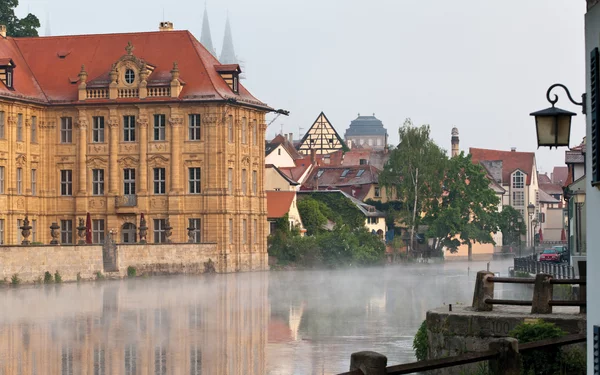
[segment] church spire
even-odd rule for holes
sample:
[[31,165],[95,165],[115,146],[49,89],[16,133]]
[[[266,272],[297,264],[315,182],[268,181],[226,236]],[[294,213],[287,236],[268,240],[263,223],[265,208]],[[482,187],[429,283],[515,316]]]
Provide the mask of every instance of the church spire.
[[234,50],[232,34],[229,20],[229,16],[227,15],[225,30],[223,44],[221,54],[219,60],[221,64],[239,64]]
[[206,4],[205,2],[205,7],[202,26],[201,36],[200,41],[203,46],[216,58],[217,56],[216,52],[213,46],[207,10]]

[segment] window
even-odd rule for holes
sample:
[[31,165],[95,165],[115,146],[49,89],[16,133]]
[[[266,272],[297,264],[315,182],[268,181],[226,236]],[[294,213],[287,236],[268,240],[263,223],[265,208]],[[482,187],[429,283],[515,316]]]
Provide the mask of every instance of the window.
[[228,170],[228,194],[232,194],[233,190],[233,170],[234,169],[230,168]]
[[253,145],[257,145],[258,143],[258,134],[257,121],[255,120],[253,120],[252,130],[253,144]]
[[12,69],[7,69],[6,74],[6,84],[7,88],[12,89],[13,87],[13,73]]
[[31,121],[31,142],[37,143],[37,118],[36,116],[32,116]]
[[37,220],[35,219],[34,218],[31,222],[31,242],[37,242]]
[[234,142],[233,138],[233,117],[234,116],[230,115],[228,117],[228,141],[229,143],[233,143]]
[[192,194],[200,194],[201,192],[201,169],[197,167],[195,168],[189,168],[189,193]]
[[4,194],[5,192],[5,168],[4,166],[0,166],[0,194]]
[[201,119],[199,114],[190,114],[189,117],[189,140],[195,141],[200,140],[201,140]]
[[525,204],[525,195],[523,191],[514,191],[513,194],[513,199],[512,206],[524,206]]
[[92,142],[97,143],[104,143],[105,141],[105,132],[104,117],[100,116],[94,116],[93,118],[92,131]]
[[124,195],[135,195],[135,169],[124,169]]
[[258,241],[258,230],[257,219],[254,219],[253,228],[253,235],[254,243],[257,243]]
[[202,375],[202,353],[200,348],[196,345],[194,345],[190,350],[190,375]]
[[4,219],[0,219],[0,245],[2,245],[4,244],[5,232],[5,223]]
[[19,141],[23,141],[23,116],[22,114],[18,114],[17,123],[16,136],[16,140]]
[[166,139],[166,116],[163,114],[155,114],[154,117],[154,141],[165,141]]
[[71,196],[72,194],[72,170],[61,170],[61,195],[64,196]]
[[127,84],[131,84],[134,82],[135,78],[135,72],[131,69],[127,69],[125,72],[125,81]]
[[247,221],[246,219],[242,219],[242,243],[245,244],[247,243]]
[[134,344],[130,344],[125,347],[124,359],[125,375],[137,375],[137,349]]
[[157,375],[166,375],[167,373],[167,363],[166,365],[167,357],[166,348],[163,343],[163,345],[157,345],[155,348],[155,359],[154,370],[155,368],[154,374]]
[[60,137],[60,142],[63,143],[72,143],[72,118],[70,117],[62,117],[61,120]]
[[375,217],[368,217],[367,220],[368,224],[378,224],[379,220],[379,218]]
[[17,195],[22,195],[22,168],[17,168],[16,171],[16,181],[17,187],[16,185],[17,191]]
[[189,228],[194,228],[193,237],[193,242],[196,243],[200,243],[201,241],[201,228],[200,224],[201,222],[199,218],[190,218],[189,221]]
[[37,192],[37,171],[36,169],[32,169],[31,172],[31,194],[32,196],[36,196]]
[[92,172],[92,194],[95,195],[104,195],[104,169],[93,169]]
[[166,193],[166,172],[165,168],[154,168],[154,194],[161,194],[161,195]]
[[278,155],[281,155],[281,148],[278,148],[277,152],[278,150]]
[[4,139],[5,137],[5,113],[4,111],[0,111],[0,139]]
[[321,177],[324,172],[324,170],[319,170],[316,177],[319,178]]
[[512,187],[516,189],[520,189],[524,188],[524,174],[520,171],[516,171],[513,175]]
[[61,220],[61,225],[60,223],[61,231],[61,243],[66,244],[72,244],[73,242],[73,233],[72,220]]
[[94,349],[93,359],[94,363],[94,375],[106,375],[105,362],[106,358],[105,357],[105,352],[104,348],[98,347]]
[[123,141],[126,142],[135,142],[135,116],[129,116],[124,116],[124,136]]
[[229,244],[233,244],[234,236],[233,219],[229,219]]
[[242,136],[242,144],[246,144],[247,142],[247,120],[244,116],[242,119],[242,130],[241,128]]
[[257,193],[257,171],[253,171],[252,174],[252,189],[253,195],[256,195]]
[[100,244],[104,243],[105,235],[105,221],[102,219],[95,219],[93,220],[92,221],[92,243],[96,244]]
[[241,184],[242,182],[242,195],[246,195],[247,193],[247,173],[246,169],[242,169],[242,176],[241,174],[242,179]]
[[362,176],[365,171],[366,170],[362,169],[358,171],[356,177],[358,177]]
[[64,346],[62,347],[61,356],[61,375],[73,375],[74,371],[73,370],[73,348],[70,346]]
[[380,187],[376,186],[374,189],[374,196],[376,197],[380,197],[381,195]]
[[367,165],[368,163],[367,164],[367,159],[360,159],[359,162],[360,165]]
[[166,237],[165,233],[166,221],[165,219],[154,219],[154,243],[162,243],[166,242]]

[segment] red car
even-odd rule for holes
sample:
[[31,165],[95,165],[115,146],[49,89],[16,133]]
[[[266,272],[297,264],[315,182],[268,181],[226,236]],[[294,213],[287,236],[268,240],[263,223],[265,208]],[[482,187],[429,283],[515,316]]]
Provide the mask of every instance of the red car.
[[544,262],[560,262],[560,253],[555,249],[545,249],[540,255],[539,261]]

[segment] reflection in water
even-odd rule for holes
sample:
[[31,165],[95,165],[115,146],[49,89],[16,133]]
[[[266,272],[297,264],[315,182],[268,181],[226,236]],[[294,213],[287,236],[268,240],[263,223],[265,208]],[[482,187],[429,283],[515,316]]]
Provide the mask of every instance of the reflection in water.
[[[466,263],[450,263],[443,265],[418,265],[343,271],[309,271],[235,274],[200,277],[167,277],[51,286],[0,289],[0,375],[25,374],[92,374],[97,375],[172,374],[247,375],[333,374],[348,370],[350,353],[361,350],[373,350],[386,354],[391,364],[413,361],[412,339],[427,310],[445,303],[471,303],[475,273],[468,274]],[[506,273],[508,263],[494,263],[491,270]],[[485,269],[485,264],[471,264],[471,269]]]

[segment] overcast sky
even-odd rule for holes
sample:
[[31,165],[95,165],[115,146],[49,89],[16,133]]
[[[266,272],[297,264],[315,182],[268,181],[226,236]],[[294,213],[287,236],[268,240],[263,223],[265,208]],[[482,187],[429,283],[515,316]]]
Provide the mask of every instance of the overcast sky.
[[[511,0],[495,1],[469,0],[229,0],[225,1],[207,0],[214,48],[220,53],[226,16],[229,11],[236,53],[245,63],[246,79],[243,83],[255,96],[276,108],[283,108],[292,112],[289,118],[279,117],[268,129],[268,139],[281,131],[294,133],[298,139],[300,129],[307,130],[322,110],[342,136],[349,124],[358,114],[374,114],[387,126],[391,144],[398,141],[397,128],[409,117],[417,124],[430,124],[434,141],[449,150],[451,128],[456,125],[460,132],[461,150],[473,147],[526,151],[536,151],[535,125],[528,113],[550,106],[545,97],[546,89],[555,81],[567,85],[576,99],[585,90],[584,18],[585,0]],[[189,29],[199,40],[205,2],[185,0],[106,0],[99,2],[75,0],[21,0],[17,15],[22,16],[28,11],[38,15],[42,24],[39,34],[44,35],[49,18],[53,35],[147,31],[157,30],[159,22],[164,19],[174,22],[175,29]],[[571,104],[561,92],[557,91],[560,97],[557,106],[579,113],[572,124],[571,145],[578,145],[585,134],[584,118],[577,107]],[[564,149],[550,151],[542,149],[536,153],[540,172],[550,172],[555,165],[564,165]]]

